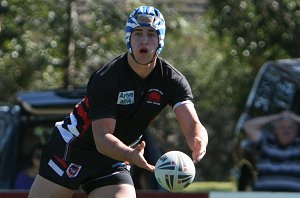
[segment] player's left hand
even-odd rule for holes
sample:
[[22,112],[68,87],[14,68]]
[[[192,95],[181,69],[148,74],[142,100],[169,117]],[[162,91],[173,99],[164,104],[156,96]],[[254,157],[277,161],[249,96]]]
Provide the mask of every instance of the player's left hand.
[[195,137],[194,140],[193,150],[192,155],[194,163],[196,163],[200,161],[204,156],[206,153],[206,145],[204,145],[204,144],[199,137]]

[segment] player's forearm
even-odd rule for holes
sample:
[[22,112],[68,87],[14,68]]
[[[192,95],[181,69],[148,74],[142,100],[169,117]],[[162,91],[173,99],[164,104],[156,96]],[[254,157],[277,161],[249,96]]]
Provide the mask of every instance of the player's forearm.
[[100,138],[101,140],[96,143],[97,146],[97,150],[101,153],[113,159],[115,159],[121,161],[127,161],[132,164],[136,165],[149,171],[153,172],[155,168],[153,165],[147,163],[143,156],[145,145],[146,145],[144,141],[143,141],[133,149],[123,143],[116,137],[112,134],[108,133],[106,134]]
[[209,145],[208,144],[208,134],[206,129],[201,123],[200,126],[201,124],[200,129],[201,127],[198,137],[200,137],[201,143],[202,141],[205,146]]
[[181,105],[174,109],[176,116],[182,131],[184,135],[188,145],[192,151],[193,156],[193,160],[196,162],[202,159],[206,152],[206,148],[208,143],[208,135],[206,130],[199,120],[198,116],[194,107],[192,104],[184,104],[186,105]]
[[186,128],[185,127],[184,134],[188,145],[192,151],[192,156],[193,160],[195,163],[199,161],[203,158],[206,153],[206,149],[208,142],[208,135],[206,130],[204,126],[199,122],[195,122],[195,123],[190,125],[190,127]]
[[193,128],[191,128],[185,133],[186,135],[187,142],[192,151],[193,150],[196,148],[194,148],[195,144],[194,143],[195,139],[193,138],[197,137],[199,139],[202,146],[205,147],[208,145],[208,136],[207,131],[203,125],[199,122],[198,122],[193,125],[192,124]]
[[130,161],[129,156],[129,154],[133,149],[129,147],[122,142],[112,134],[108,133],[106,134],[100,138],[97,138],[98,141],[96,143],[97,150],[102,154],[107,156],[116,160],[125,161]]

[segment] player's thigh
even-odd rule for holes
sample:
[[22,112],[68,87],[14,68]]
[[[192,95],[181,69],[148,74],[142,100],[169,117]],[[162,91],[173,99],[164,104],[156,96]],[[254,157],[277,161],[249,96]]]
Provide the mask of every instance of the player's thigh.
[[99,188],[94,190],[89,194],[88,198],[97,198],[101,197],[106,198],[125,198],[123,197],[130,198],[136,198],[136,194],[134,186],[129,184],[119,184],[117,185],[110,185],[102,187]]
[[47,198],[67,198],[72,197],[73,193],[74,193],[73,190],[67,188],[54,183],[44,178],[39,175],[37,175],[31,188],[29,194],[28,198],[42,198],[40,197]]

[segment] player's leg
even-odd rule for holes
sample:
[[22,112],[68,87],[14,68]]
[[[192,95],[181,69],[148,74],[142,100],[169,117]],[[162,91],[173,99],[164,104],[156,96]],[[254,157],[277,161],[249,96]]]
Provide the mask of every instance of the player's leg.
[[116,166],[112,169],[107,169],[107,174],[103,174],[99,175],[96,177],[92,178],[80,187],[85,191],[89,198],[103,197],[108,198],[136,198],[136,194],[133,181],[129,170],[130,168],[128,164],[119,162],[115,164],[112,166]]
[[110,198],[125,198],[123,197],[130,198],[136,198],[136,195],[134,186],[129,184],[119,184],[117,185],[111,185],[102,187],[94,190],[90,193],[89,192],[88,198],[97,198],[101,197]]
[[67,173],[71,168],[75,168],[74,169],[73,174],[80,175],[80,169],[76,169],[72,164],[73,160],[71,157],[69,162],[64,161],[61,156],[64,156],[66,145],[66,143],[57,129],[55,128],[49,141],[45,145],[41,157],[39,173],[36,177],[32,186],[29,193],[29,198],[39,198],[43,197],[48,198],[69,198],[73,196],[74,190],[78,189],[83,176],[79,177],[80,176],[71,178]]
[[54,198],[52,197],[59,198],[67,198],[72,197],[73,193],[74,193],[73,190],[67,188],[54,183],[38,175],[36,177],[29,193],[29,198],[41,198],[39,197],[48,198]]

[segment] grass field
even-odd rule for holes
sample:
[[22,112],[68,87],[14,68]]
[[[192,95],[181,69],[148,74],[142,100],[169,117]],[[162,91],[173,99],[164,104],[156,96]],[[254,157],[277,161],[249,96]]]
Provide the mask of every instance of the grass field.
[[201,192],[218,191],[229,191],[231,192],[236,191],[236,186],[234,182],[194,182],[188,187],[187,187],[185,191],[190,192]]

